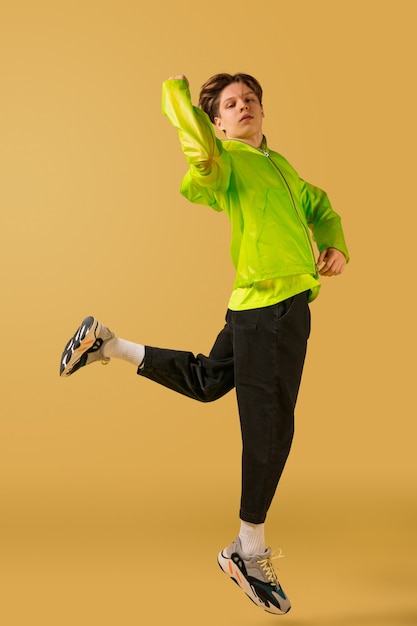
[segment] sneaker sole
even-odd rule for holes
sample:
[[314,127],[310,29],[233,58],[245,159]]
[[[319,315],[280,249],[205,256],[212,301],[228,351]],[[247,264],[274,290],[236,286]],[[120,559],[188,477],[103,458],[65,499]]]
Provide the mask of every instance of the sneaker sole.
[[60,372],[60,377],[67,377],[79,369],[78,365],[83,355],[93,346],[97,336],[101,329],[101,324],[94,317],[90,316],[85,318],[73,336],[67,344],[61,357]]

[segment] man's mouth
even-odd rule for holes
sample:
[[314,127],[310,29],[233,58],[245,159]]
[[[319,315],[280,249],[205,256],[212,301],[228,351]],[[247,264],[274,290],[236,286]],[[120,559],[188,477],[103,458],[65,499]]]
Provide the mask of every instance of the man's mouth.
[[252,118],[254,117],[248,114],[244,116],[240,119],[240,122],[250,119],[254,119]]

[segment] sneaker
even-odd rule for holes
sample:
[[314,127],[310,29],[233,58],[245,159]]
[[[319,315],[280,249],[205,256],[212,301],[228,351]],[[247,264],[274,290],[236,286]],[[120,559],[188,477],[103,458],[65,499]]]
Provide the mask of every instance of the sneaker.
[[272,557],[270,548],[264,554],[252,556],[245,555],[242,550],[239,536],[232,544],[219,553],[218,562],[222,571],[229,575],[234,582],[238,585],[255,604],[270,613],[281,615],[287,613],[291,607],[290,602],[279,583],[271,561]]
[[83,320],[80,326],[75,333],[66,346],[62,355],[60,365],[60,377],[68,377],[82,367],[96,361],[100,361],[105,364],[111,360],[102,354],[101,350],[103,343],[114,337],[114,334],[93,317],[90,316]]

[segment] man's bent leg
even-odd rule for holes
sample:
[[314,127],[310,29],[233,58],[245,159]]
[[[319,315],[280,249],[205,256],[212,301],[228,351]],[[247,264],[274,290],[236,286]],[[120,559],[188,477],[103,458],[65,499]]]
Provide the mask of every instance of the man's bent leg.
[[227,324],[219,334],[208,357],[201,354],[196,356],[191,352],[146,346],[144,363],[142,367],[138,369],[138,374],[154,381],[172,390],[202,402],[208,402],[213,401],[223,396],[234,387],[233,350],[229,328]]

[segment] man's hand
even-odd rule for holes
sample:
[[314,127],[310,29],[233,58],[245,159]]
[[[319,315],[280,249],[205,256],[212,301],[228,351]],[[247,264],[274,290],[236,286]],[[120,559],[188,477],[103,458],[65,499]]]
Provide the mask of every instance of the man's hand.
[[188,83],[186,84],[189,85],[189,82],[187,78],[184,74],[178,74],[180,75],[171,76],[167,79],[170,80],[176,80],[174,79],[184,80]]
[[327,277],[338,275],[342,273],[346,265],[346,259],[343,253],[339,250],[333,247],[329,247],[321,252],[318,259],[317,263],[319,274],[322,276],[329,276]]

